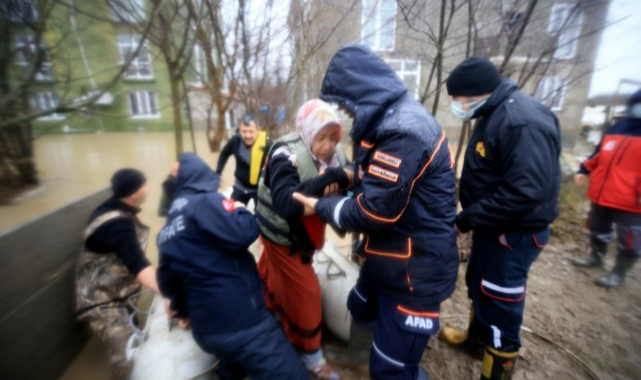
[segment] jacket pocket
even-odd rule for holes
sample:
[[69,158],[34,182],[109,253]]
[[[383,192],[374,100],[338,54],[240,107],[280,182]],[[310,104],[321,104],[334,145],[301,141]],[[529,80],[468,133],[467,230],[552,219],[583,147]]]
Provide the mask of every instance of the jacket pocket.
[[367,234],[364,248],[365,252],[371,255],[375,255],[404,260],[406,260],[410,258],[412,254],[412,241],[411,237],[396,237],[372,238]]
[[376,278],[383,286],[389,289],[406,294],[411,291],[411,279],[407,269],[410,257],[412,256],[412,239],[406,236],[392,235],[388,235],[378,237],[366,236],[364,250],[367,255],[367,259],[366,264],[370,269],[372,277]]
[[532,239],[533,243],[537,248],[542,249],[546,246],[549,241],[551,234],[549,229],[544,230],[544,231],[532,234]]

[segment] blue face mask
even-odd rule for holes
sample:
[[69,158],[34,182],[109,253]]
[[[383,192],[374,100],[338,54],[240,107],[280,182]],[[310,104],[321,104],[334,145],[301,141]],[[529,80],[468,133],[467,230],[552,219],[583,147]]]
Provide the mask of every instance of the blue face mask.
[[[475,112],[481,107],[485,104],[488,98],[485,98],[474,101],[466,103],[462,103],[458,101],[451,101],[451,109],[453,114],[457,117],[463,120],[469,120],[473,118]],[[462,109],[469,107],[469,108],[466,112]]]

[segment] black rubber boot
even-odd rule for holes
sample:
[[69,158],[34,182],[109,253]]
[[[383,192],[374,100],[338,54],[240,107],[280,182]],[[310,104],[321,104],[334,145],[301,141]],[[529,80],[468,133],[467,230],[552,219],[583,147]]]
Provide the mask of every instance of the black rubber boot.
[[584,267],[599,267],[603,266],[604,262],[604,258],[606,254],[607,250],[607,245],[608,244],[591,237],[591,251],[590,255],[584,258],[576,259],[573,260],[573,264],[577,266]]
[[518,350],[514,352],[502,352],[488,346],[486,345],[483,360],[481,374],[481,380],[511,380],[514,372],[514,367],[519,355]]
[[597,279],[596,283],[601,286],[610,288],[623,286],[627,272],[633,267],[637,259],[637,257],[626,256],[621,254],[618,254],[615,265],[610,273]]

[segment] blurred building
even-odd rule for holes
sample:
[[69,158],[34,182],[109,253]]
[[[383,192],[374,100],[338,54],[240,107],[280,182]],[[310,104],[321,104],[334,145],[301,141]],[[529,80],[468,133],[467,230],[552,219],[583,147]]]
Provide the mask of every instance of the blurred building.
[[[503,72],[518,82],[522,89],[539,99],[556,113],[561,122],[564,145],[573,145],[581,130],[581,116],[586,105],[589,84],[602,31],[605,26],[609,0],[540,0],[532,12],[528,12],[528,1],[520,0],[447,1],[443,2],[399,0],[292,0],[289,22],[290,28],[295,35],[293,68],[300,73],[301,98],[310,98],[318,95],[324,72],[333,53],[344,43],[359,42],[367,44],[394,68],[412,95],[431,111],[435,110],[436,117],[446,130],[452,143],[458,139],[461,122],[452,116],[444,82],[449,72],[467,56],[482,55],[491,59],[500,68],[507,55],[508,61]],[[302,63],[301,57],[311,56]]]
[[[68,2],[21,0],[3,0],[0,6],[0,15],[5,21],[9,46],[7,55],[11,72],[9,86],[24,92],[28,109],[20,112],[36,112],[53,108],[64,102],[79,103],[97,94],[100,88],[111,81],[129,58],[135,54],[131,63],[114,85],[92,105],[77,112],[47,114],[31,122],[36,134],[44,132],[129,131],[156,131],[173,129],[172,101],[167,68],[158,48],[147,40],[138,48],[152,7],[149,0],[114,0],[108,1],[72,0]],[[188,89],[203,89],[203,82],[207,80],[202,49],[196,44],[192,51],[191,63],[186,73]],[[200,91],[188,96],[195,125],[202,127],[206,123],[208,114],[215,119],[217,115],[211,108],[205,92]],[[231,128],[236,123],[233,106],[226,116],[226,123]],[[182,106],[186,107],[186,101],[182,101]]]

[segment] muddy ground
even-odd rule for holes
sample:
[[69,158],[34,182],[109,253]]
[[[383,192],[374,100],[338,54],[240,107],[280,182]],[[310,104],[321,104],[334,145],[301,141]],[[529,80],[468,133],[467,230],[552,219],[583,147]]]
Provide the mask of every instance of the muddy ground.
[[[578,269],[570,263],[571,258],[588,253],[587,232],[584,228],[584,216],[588,206],[584,198],[562,192],[563,203],[560,217],[553,226],[553,237],[531,268],[527,289],[526,308],[523,325],[528,331],[522,331],[521,359],[517,362],[514,380],[547,380],[551,379],[574,380],[592,379],[611,380],[641,380],[641,264],[637,265],[629,274],[625,287],[618,289],[604,289],[594,284],[594,279],[605,273],[607,269]],[[479,379],[481,363],[469,355],[434,338],[430,342],[421,363],[429,372],[433,380],[456,380]],[[442,304],[441,324],[461,328],[467,327],[469,307],[464,279],[466,263],[462,263],[459,268],[457,288],[453,296]],[[339,368],[344,380],[369,379],[365,366],[360,368]],[[606,268],[612,267],[616,250],[612,244],[607,257]]]

